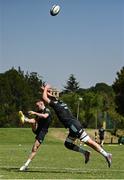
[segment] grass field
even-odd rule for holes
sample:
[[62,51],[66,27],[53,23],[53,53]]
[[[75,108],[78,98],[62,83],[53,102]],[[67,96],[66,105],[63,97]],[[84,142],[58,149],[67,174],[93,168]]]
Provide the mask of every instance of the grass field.
[[32,162],[28,171],[26,172],[19,172],[20,166],[24,163],[28,156],[31,150],[34,140],[34,136],[31,131],[31,129],[21,128],[18,129],[10,128],[5,129],[1,128],[0,131],[0,179],[124,179],[124,145],[115,145],[111,146],[107,145],[104,146],[105,149],[113,154],[113,160],[112,167],[108,168],[104,158],[93,150],[86,146],[84,147],[88,149],[92,152],[90,161],[86,166],[84,163],[84,159],[82,155],[78,153],[70,151],[65,148],[63,144],[63,140],[67,133],[65,129],[50,129],[48,134],[45,140],[36,157]]

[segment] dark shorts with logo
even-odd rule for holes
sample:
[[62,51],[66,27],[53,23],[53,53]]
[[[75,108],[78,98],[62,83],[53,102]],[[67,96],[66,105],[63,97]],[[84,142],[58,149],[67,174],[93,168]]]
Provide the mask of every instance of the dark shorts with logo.
[[33,131],[35,135],[36,133],[36,137],[35,138],[39,141],[40,145],[44,140],[46,133],[47,135],[48,129],[39,129],[41,130],[38,129],[34,131]]
[[82,126],[80,122],[78,120],[74,119],[73,119],[71,124],[69,128],[69,132],[68,137],[79,138],[80,138],[80,137],[83,132],[84,131]]

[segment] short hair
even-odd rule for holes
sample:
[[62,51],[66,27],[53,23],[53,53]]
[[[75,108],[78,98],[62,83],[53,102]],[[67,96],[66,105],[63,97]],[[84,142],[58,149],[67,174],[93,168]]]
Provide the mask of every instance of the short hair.
[[40,98],[42,99],[38,99],[35,103],[36,104],[39,102],[43,102],[45,105],[45,103],[44,99]]

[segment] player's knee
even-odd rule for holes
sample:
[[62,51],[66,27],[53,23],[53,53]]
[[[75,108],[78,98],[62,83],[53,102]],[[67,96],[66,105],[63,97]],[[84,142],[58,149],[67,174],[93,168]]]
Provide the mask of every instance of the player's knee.
[[65,144],[65,147],[72,150],[74,146],[74,144],[70,142],[66,141],[65,140],[64,146]]
[[37,152],[38,148],[38,146],[33,146],[32,151],[33,152]]
[[85,131],[81,134],[80,139],[80,141],[85,142],[85,143],[90,140],[90,138],[86,132]]

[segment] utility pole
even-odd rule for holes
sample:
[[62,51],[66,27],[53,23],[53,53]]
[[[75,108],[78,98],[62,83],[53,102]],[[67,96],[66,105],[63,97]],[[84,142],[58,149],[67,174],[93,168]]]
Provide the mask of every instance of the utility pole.
[[80,97],[81,98],[78,98],[77,111],[77,120],[79,118],[80,106],[80,101],[82,101],[84,99]]

